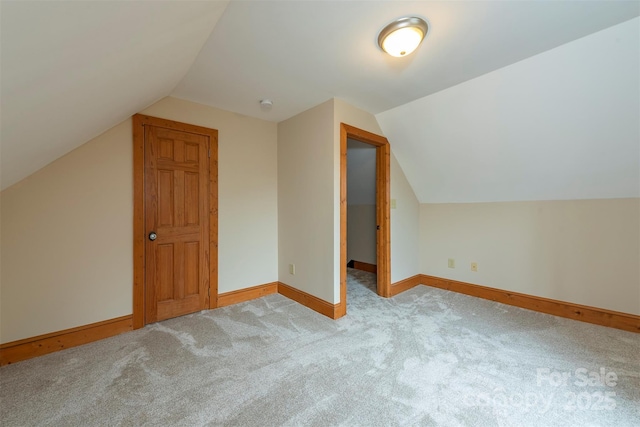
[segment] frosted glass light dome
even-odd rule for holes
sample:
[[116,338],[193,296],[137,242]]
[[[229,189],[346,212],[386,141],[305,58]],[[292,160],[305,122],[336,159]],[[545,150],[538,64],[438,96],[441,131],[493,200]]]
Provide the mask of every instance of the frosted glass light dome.
[[378,43],[382,50],[395,57],[401,57],[406,56],[413,52],[420,44],[426,35],[428,28],[427,24],[423,19],[416,17],[409,17],[399,19],[386,26],[380,33],[378,39]]

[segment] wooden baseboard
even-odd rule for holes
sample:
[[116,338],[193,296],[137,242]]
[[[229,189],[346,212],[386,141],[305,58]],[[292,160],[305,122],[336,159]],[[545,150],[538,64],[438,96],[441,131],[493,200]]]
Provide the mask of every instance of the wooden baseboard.
[[278,293],[278,282],[273,282],[244,289],[224,293],[218,295],[218,307],[223,307],[259,298],[271,294]]
[[333,319],[336,319],[344,315],[343,310],[340,303],[336,304],[332,304],[305,292],[294,288],[279,281],[278,286],[278,293],[303,305],[317,312]]
[[[417,275],[396,283],[391,286],[391,295],[393,296],[421,284],[540,312],[571,319],[633,332],[640,333],[640,316],[534,296],[426,275]],[[117,335],[132,330],[132,315],[121,317],[61,331],[7,343],[0,345],[0,366],[21,361]],[[268,295],[276,292],[332,319],[336,319],[346,314],[342,304],[332,304],[280,282],[273,282],[266,284],[221,294],[218,298],[218,307],[235,304]]]
[[5,365],[40,356],[68,348],[74,347],[120,334],[132,330],[132,315],[121,317],[78,327],[7,343],[0,345],[0,366]]
[[451,280],[426,275],[422,275],[421,283],[425,285],[452,291],[513,306],[571,319],[632,332],[640,333],[640,316],[636,315],[587,306],[535,296]]
[[363,271],[372,273],[377,274],[377,266],[373,264],[357,261],[353,260],[349,263],[349,267]]
[[422,284],[422,275],[418,274],[418,275],[413,276],[398,282],[392,284],[391,289],[391,297],[396,295],[412,288],[418,285]]

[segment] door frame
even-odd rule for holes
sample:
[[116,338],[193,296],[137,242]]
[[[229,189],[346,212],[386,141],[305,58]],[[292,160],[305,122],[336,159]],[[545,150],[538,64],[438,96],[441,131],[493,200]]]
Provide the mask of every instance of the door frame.
[[133,329],[139,329],[147,324],[145,317],[146,294],[145,255],[146,230],[145,223],[144,158],[145,126],[148,125],[206,136],[209,140],[210,153],[209,162],[209,223],[209,247],[208,308],[217,308],[218,291],[218,130],[140,114],[132,116],[133,132],[133,296]]
[[347,288],[346,284],[347,244],[347,139],[351,139],[372,145],[376,148],[376,217],[379,228],[376,239],[377,267],[377,294],[383,297],[391,297],[390,229],[390,145],[386,138],[341,122],[340,127],[340,298],[341,304],[339,317],[346,314],[346,308]]

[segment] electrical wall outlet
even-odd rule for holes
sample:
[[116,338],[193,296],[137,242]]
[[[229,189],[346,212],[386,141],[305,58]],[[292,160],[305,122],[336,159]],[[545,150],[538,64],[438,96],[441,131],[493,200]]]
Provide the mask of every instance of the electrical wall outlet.
[[454,267],[455,269],[455,259],[449,258],[448,261],[448,267],[453,269]]
[[476,272],[478,271],[478,263],[476,262],[472,262],[471,265],[471,271]]
[[295,275],[295,264],[289,264],[289,272],[291,275]]

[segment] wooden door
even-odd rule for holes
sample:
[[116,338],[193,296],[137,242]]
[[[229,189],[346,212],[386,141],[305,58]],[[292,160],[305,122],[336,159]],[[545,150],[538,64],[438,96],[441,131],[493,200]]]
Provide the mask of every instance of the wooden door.
[[198,311],[209,307],[209,188],[210,148],[209,136],[156,126],[146,125],[144,129],[144,140],[145,226],[146,232],[145,255],[145,324]]

